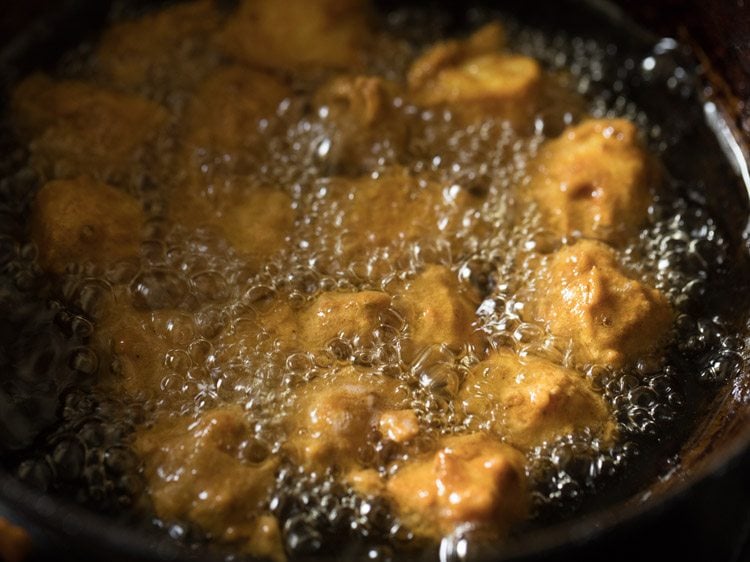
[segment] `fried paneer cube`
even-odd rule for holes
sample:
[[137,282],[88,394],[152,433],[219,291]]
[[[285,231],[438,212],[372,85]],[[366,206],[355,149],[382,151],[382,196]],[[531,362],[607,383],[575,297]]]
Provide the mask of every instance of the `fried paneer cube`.
[[141,204],[133,197],[119,190],[86,177],[69,180],[54,180],[44,185],[38,192],[32,205],[31,224],[31,239],[38,247],[40,265],[54,273],[62,273],[68,264],[87,262],[103,265],[138,256],[145,220]]
[[303,465],[317,469],[335,466],[343,469],[356,467],[366,463],[373,457],[376,434],[383,413],[398,406],[405,398],[396,381],[384,375],[359,367],[348,366],[336,369],[309,383],[299,389],[294,414],[288,421],[291,436],[289,441],[290,453]]
[[267,73],[240,65],[229,65],[216,70],[201,84],[189,104],[185,118],[186,128],[184,141],[188,150],[201,150],[219,154],[235,152],[244,149],[252,150],[257,138],[257,133],[260,121],[274,117],[281,102],[291,94],[290,89],[279,79]]
[[329,133],[328,144],[325,148],[325,156],[332,164],[334,169],[353,174],[371,169],[383,158],[393,160],[405,151],[408,139],[407,125],[394,106],[394,99],[398,94],[397,85],[377,76],[358,75],[336,76],[324,84],[315,94],[313,102]]
[[368,8],[366,0],[286,0],[282,2],[275,0],[241,0],[239,7],[229,20],[219,37],[219,43],[225,54],[252,65],[276,70],[299,71],[315,68],[353,69],[362,65],[370,34],[368,23]]
[[524,518],[528,511],[528,499],[524,466],[525,458],[519,451],[484,434],[470,434],[445,438],[437,452],[425,458],[419,458],[405,463],[386,484],[386,493],[393,503],[400,518],[417,537],[437,539],[452,532],[459,526],[470,529],[481,536],[498,537],[507,533],[511,526]]
[[299,310],[293,310],[285,299],[276,299],[259,310],[254,318],[240,324],[231,337],[236,342],[247,347],[249,343],[257,341],[259,333],[263,332],[280,343],[285,349],[312,352],[324,349],[334,338],[342,338],[358,345],[371,346],[374,340],[376,330],[386,323],[386,317],[391,305],[391,297],[386,292],[364,290],[359,291],[325,292],[313,299],[310,303]]
[[394,308],[402,314],[408,327],[410,339],[413,348],[411,356],[432,345],[445,345],[453,351],[458,351],[463,347],[469,345],[478,350],[482,344],[481,334],[474,325],[476,318],[475,312],[480,300],[473,287],[462,288],[455,274],[445,266],[437,265],[428,265],[423,271],[410,281],[399,291]]
[[602,242],[590,240],[581,240],[572,245],[563,247],[551,259],[548,270],[540,281],[540,290],[532,309],[538,321],[545,322],[553,335],[571,339],[576,361],[580,364],[589,363],[617,367],[636,360],[661,348],[669,338],[673,317],[672,309],[666,297],[657,290],[629,276],[619,265],[614,250]]
[[160,106],[138,96],[109,91],[89,83],[74,80],[56,81],[42,74],[35,74],[21,82],[13,94],[12,104],[18,129],[31,140],[30,146],[34,162],[48,175],[65,178],[85,174],[104,180],[126,176],[139,157],[144,146],[155,137],[167,120],[167,112]]
[[247,181],[237,178],[224,183],[224,188],[215,195],[199,193],[190,188],[183,190],[174,190],[171,195],[169,215],[173,222],[188,226],[193,229],[209,227],[226,239],[251,267],[257,270],[270,258],[284,249],[293,230],[296,215],[291,197],[283,191],[272,187],[247,185]]
[[514,446],[524,450],[565,435],[589,428],[593,434],[605,439],[613,437],[614,425],[604,400],[592,390],[583,375],[541,358],[530,356],[522,358],[508,350],[499,350],[475,366],[468,374],[459,395],[466,412],[481,422],[491,420],[492,431]]
[[220,16],[211,0],[194,0],[189,2],[175,4],[133,20],[116,23],[105,31],[96,50],[96,62],[99,73],[106,82],[122,89],[165,93],[177,89],[190,88],[212,63],[209,46],[211,38],[219,30]]
[[243,457],[243,452],[253,437],[253,431],[239,407],[225,407],[204,412],[197,421],[183,418],[168,418],[147,429],[138,429],[134,446],[144,463],[144,473],[155,512],[161,518],[167,520],[189,520],[222,541],[233,543],[246,553],[279,561],[285,559],[278,523],[274,517],[264,512],[265,505],[274,483],[278,459],[271,457],[261,462]]
[[414,100],[419,106],[447,108],[466,120],[485,119],[490,116],[506,119],[519,128],[527,123],[535,110],[542,76],[540,66],[534,59],[501,51],[504,40],[502,29],[496,22],[479,29],[475,34],[464,41],[453,40],[440,43],[432,47],[416,60],[409,71],[408,82]]
[[[180,357],[180,353],[199,335],[194,319],[191,315],[174,310],[145,311],[136,309],[126,295],[116,292],[111,300],[104,303],[100,306],[92,340],[93,344],[109,362],[105,369],[109,377],[108,384],[131,395],[157,396],[161,394],[165,378],[174,373],[184,376],[172,362]],[[178,350],[178,354],[172,355],[173,350]]]
[[377,249],[386,248],[395,251],[399,245],[410,242],[425,241],[432,242],[439,237],[450,238],[451,242],[458,243],[454,235],[462,226],[462,217],[481,203],[480,198],[457,186],[445,187],[431,180],[412,176],[405,169],[395,168],[375,178],[368,176],[355,179],[331,178],[326,185],[327,214],[319,218],[316,224],[316,237],[339,239],[336,244],[341,263],[348,264],[363,259]]
[[322,349],[330,341],[337,337],[342,337],[348,340],[355,340],[362,345],[372,345],[375,330],[383,324],[383,317],[391,304],[391,297],[386,292],[365,290],[356,292],[327,292],[320,295],[299,315],[299,340],[306,349]]
[[553,231],[565,237],[575,233],[614,244],[623,242],[636,235],[645,221],[652,196],[651,190],[656,178],[653,165],[638,140],[635,124],[623,119],[589,119],[576,126],[567,128],[560,137],[547,143],[542,147],[531,176],[529,192],[541,211],[546,222]]

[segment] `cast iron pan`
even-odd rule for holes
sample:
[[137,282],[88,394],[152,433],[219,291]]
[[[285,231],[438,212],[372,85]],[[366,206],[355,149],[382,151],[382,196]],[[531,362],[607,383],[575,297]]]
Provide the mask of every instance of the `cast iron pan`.
[[[744,373],[720,389],[702,424],[698,426],[682,451],[674,451],[679,463],[672,472],[645,491],[567,522],[532,532],[498,552],[497,559],[511,560],[664,559],[743,561],[750,559],[750,436],[750,373]],[[730,64],[725,58],[707,74],[712,51],[697,48],[696,39],[683,28],[679,35],[694,46],[693,54],[673,44],[670,57],[700,83],[691,98],[666,109],[678,115],[690,115],[691,130],[682,134],[700,136],[709,147],[708,154],[693,155],[674,150],[664,156],[677,159],[669,167],[681,170],[687,178],[706,173],[705,162],[730,159],[735,171],[723,165],[711,170],[710,190],[705,191],[706,202],[730,235],[734,261],[746,265],[748,252],[744,234],[748,216],[747,186],[740,179],[747,176],[745,106],[737,106],[746,90],[733,88],[734,84],[747,85],[749,61],[740,57],[731,64],[731,79],[720,79]],[[0,503],[14,518],[32,528],[37,544],[36,559],[45,559],[53,551],[57,560],[84,560],[141,561],[206,559],[221,555],[207,551],[191,552],[150,527],[128,525],[23,485],[6,472],[0,471]],[[0,71],[6,86],[32,69],[51,67],[62,52],[86,38],[94,37],[106,17],[110,2],[34,1],[11,5],[0,25]],[[505,2],[500,6],[526,24],[545,29],[562,28],[574,34],[617,45],[619,54],[640,61],[653,54],[661,39],[639,27],[611,2],[570,0],[553,3]],[[656,99],[648,81],[632,76],[631,95],[646,112],[665,111],[664,100]],[[637,15],[671,33],[676,21],[656,17],[648,8]],[[742,31],[739,17],[727,36],[716,40],[735,56],[730,37]],[[465,23],[466,7],[447,3],[453,12],[457,30]],[[739,290],[736,305],[738,323],[744,323],[748,307]],[[674,14],[684,21],[696,16],[681,4],[684,12]],[[696,52],[704,66],[697,68]],[[711,33],[709,24],[701,32]]]

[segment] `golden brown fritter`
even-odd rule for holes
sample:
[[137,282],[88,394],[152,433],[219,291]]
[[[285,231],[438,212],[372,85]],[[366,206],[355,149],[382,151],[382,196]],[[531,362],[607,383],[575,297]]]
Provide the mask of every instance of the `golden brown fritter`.
[[590,428],[593,434],[610,440],[614,432],[610,413],[602,397],[593,392],[583,375],[543,359],[531,356],[522,358],[507,350],[501,350],[492,354],[473,368],[465,380],[459,396],[467,413],[480,423],[490,420],[492,430],[509,443],[521,449],[527,449],[562,436]]
[[55,81],[42,74],[34,74],[23,81],[13,92],[12,105],[16,125],[23,135],[31,140],[32,161],[49,177],[67,178],[85,174],[104,180],[126,178],[141,156],[140,151],[158,135],[167,120],[167,112],[154,103],[135,95],[113,92],[85,82],[71,80]]
[[566,129],[560,137],[549,142],[543,146],[535,163],[528,189],[531,196],[539,207],[548,226],[557,234],[567,237],[575,233],[613,243],[621,243],[636,235],[646,219],[656,177],[653,165],[637,139],[637,130],[631,122],[623,119],[590,120]]
[[105,381],[110,385],[133,396],[155,397],[162,394],[164,378],[176,372],[181,376],[185,375],[169,359],[170,351],[183,349],[198,336],[198,331],[194,318],[189,314],[174,310],[164,310],[148,311],[135,309],[129,298],[120,291],[115,291],[112,299],[101,303],[92,343],[108,363],[101,368],[109,375]]
[[394,106],[394,98],[399,94],[397,85],[377,76],[357,75],[336,76],[324,84],[315,94],[313,102],[315,108],[327,128],[330,146],[325,146],[326,156],[336,170],[354,175],[374,168],[385,155],[404,154],[408,140],[408,126]]
[[501,51],[505,37],[499,24],[493,23],[482,28],[464,41],[453,40],[440,43],[432,47],[416,60],[409,71],[408,82],[413,98],[418,105],[449,109],[465,120],[482,120],[490,116],[506,119],[519,129],[527,125],[536,108],[542,74],[538,63],[532,58]]
[[120,89],[165,95],[170,92],[192,87],[214,63],[215,56],[210,53],[211,39],[219,29],[220,15],[211,0],[193,0],[193,1],[174,4],[136,19],[120,22],[110,27],[104,32],[95,54],[98,73],[102,80]]
[[386,484],[386,494],[392,501],[401,519],[416,536],[437,539],[461,526],[484,536],[496,537],[504,535],[513,524],[523,519],[527,515],[529,499],[526,492],[525,459],[519,451],[482,434],[473,434],[444,438],[437,452],[425,458],[407,461]]
[[211,73],[199,87],[189,103],[185,118],[185,146],[189,151],[201,150],[216,154],[233,153],[241,150],[252,151],[258,140],[258,127],[261,119],[272,119],[282,101],[291,95],[291,91],[282,81],[270,74],[241,65],[230,65],[218,69]]
[[391,297],[386,293],[378,291],[360,291],[356,292],[328,292],[320,295],[305,309],[299,314],[299,338],[306,349],[323,349],[328,342],[337,337],[342,337],[348,340],[355,340],[362,345],[372,345],[375,330],[384,323],[384,317],[391,304]]
[[288,420],[291,436],[289,443],[291,453],[301,464],[314,468],[324,468],[334,466],[344,469],[355,468],[372,460],[376,435],[383,414],[398,406],[405,398],[396,381],[376,372],[361,367],[341,367],[299,388],[294,415]]
[[54,273],[62,273],[68,264],[90,262],[103,266],[121,260],[138,256],[145,220],[140,203],[134,198],[119,190],[86,177],[80,177],[76,179],[52,181],[43,186],[37,194],[32,206],[31,227],[31,238],[38,248],[40,264]]
[[375,331],[387,322],[387,316],[391,303],[391,297],[385,292],[366,290],[359,291],[323,292],[300,309],[293,309],[285,298],[275,298],[269,303],[263,303],[260,309],[251,314],[236,326],[234,332],[225,338],[233,347],[242,346],[249,349],[256,342],[261,332],[274,339],[285,349],[309,352],[316,352],[325,349],[328,343],[339,337],[367,347],[373,344]]
[[540,321],[546,323],[553,334],[571,340],[576,361],[580,364],[590,363],[618,367],[660,349],[669,339],[673,317],[671,306],[662,293],[627,275],[619,265],[614,251],[606,244],[590,240],[581,240],[570,246],[565,246],[552,257],[548,272],[540,282],[540,289],[537,302],[532,306],[534,316]]
[[470,345],[477,351],[481,351],[482,337],[474,323],[477,319],[475,312],[480,300],[473,287],[461,288],[455,274],[445,266],[429,265],[401,289],[395,302],[395,307],[402,315],[408,327],[410,341],[412,345],[411,355],[418,354],[429,345],[445,345],[453,351],[459,351],[463,346]]
[[[348,264],[361,259],[377,249],[388,248],[391,252],[391,260],[396,260],[398,246],[408,242],[424,241],[431,244],[438,237],[448,238],[462,227],[462,220],[465,214],[481,204],[481,198],[457,186],[446,187],[428,179],[413,176],[404,169],[397,167],[375,177],[365,176],[357,179],[331,178],[326,185],[329,214],[314,225],[317,229],[316,235],[340,239],[337,248],[341,264]],[[454,240],[457,247],[460,241]]]
[[269,514],[263,514],[263,507],[273,485],[278,459],[270,458],[260,462],[243,457],[243,452],[254,435],[239,406],[206,411],[196,422],[182,418],[169,418],[148,429],[141,429],[136,436],[135,447],[144,462],[144,471],[154,509],[158,516],[167,520],[186,519],[199,525],[202,529],[227,542],[233,543],[248,554],[270,558],[277,562],[285,559],[278,522]]
[[246,63],[275,70],[302,71],[318,68],[352,69],[361,66],[370,37],[368,21],[368,4],[363,0],[286,0],[282,2],[275,0],[241,0],[238,11],[230,17],[219,38],[219,43],[226,54]]
[[270,187],[248,185],[246,181],[239,178],[233,178],[223,184],[223,191],[218,197],[179,189],[173,191],[169,203],[169,216],[172,221],[192,229],[203,228],[210,228],[228,241],[243,258],[250,267],[257,270],[270,258],[284,249],[293,232],[295,217],[292,199],[283,191]]

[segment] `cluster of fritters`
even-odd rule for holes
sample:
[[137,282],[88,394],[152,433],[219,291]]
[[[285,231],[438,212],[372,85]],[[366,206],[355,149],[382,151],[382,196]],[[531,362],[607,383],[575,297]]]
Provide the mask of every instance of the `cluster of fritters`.
[[[241,316],[204,334],[187,304],[183,310],[135,306],[127,287],[111,280],[111,294],[98,305],[91,342],[101,357],[101,385],[134,397],[157,397],[176,366],[166,358],[201,337],[218,370],[264,342],[273,341],[277,352],[314,354],[338,340],[366,349],[395,332],[404,335],[394,362],[400,376],[357,359],[341,359],[297,388],[284,427],[284,447],[261,458],[250,458],[254,431],[241,404],[227,404],[193,416],[161,411],[133,437],[154,512],[165,520],[189,520],[214,537],[249,553],[283,560],[282,531],[267,505],[281,461],[290,461],[311,471],[331,471],[358,493],[383,497],[419,543],[459,531],[494,540],[503,536],[529,513],[525,452],[549,440],[584,430],[606,443],[617,439],[616,425],[606,403],[583,374],[590,365],[616,369],[658,353],[669,339],[674,314],[666,298],[620,266],[617,252],[643,228],[659,177],[657,166],[641,146],[635,125],[620,119],[584,119],[541,145],[515,195],[519,205],[536,208],[542,224],[555,241],[550,251],[518,264],[518,281],[536,287],[520,314],[569,345],[566,365],[490,345],[476,311],[485,296],[445,263],[427,263],[421,270],[368,289],[319,291],[301,304],[282,295],[241,307]],[[466,38],[439,42],[421,51],[401,79],[368,74],[368,56],[385,38],[373,28],[368,6],[358,0],[243,0],[229,11],[207,0],[194,0],[110,26],[97,44],[88,80],[58,80],[38,73],[23,80],[13,93],[13,119],[30,152],[32,164],[46,180],[32,204],[30,231],[43,269],[60,276],[84,264],[102,273],[122,262],[138,263],[144,241],[163,224],[211,230],[255,273],[268,261],[293,251],[302,230],[339,240],[326,267],[337,271],[376,248],[390,248],[394,263],[404,242],[445,238],[460,258],[465,219],[482,203],[482,194],[397,166],[371,174],[376,145],[407,153],[412,132],[400,107],[450,112],[458,127],[487,120],[505,121],[522,135],[528,133],[549,91],[548,78],[535,60],[507,51],[502,26],[489,23]],[[289,77],[308,82],[309,110],[325,119],[335,152],[336,176],[325,178],[327,221],[309,225],[302,206],[284,186],[251,183],[241,169],[266,132],[277,128],[279,112],[296,96]],[[421,419],[409,405],[403,374],[418,361],[428,370],[431,349],[478,357],[480,361],[456,372],[455,387],[447,390],[460,417],[473,421],[425,444]],[[156,188],[163,205],[144,205],[152,196],[133,177],[157,150],[171,154],[170,181]],[[393,463],[373,462],[375,443],[390,443]],[[185,98],[179,103],[167,103],[175,91]]]

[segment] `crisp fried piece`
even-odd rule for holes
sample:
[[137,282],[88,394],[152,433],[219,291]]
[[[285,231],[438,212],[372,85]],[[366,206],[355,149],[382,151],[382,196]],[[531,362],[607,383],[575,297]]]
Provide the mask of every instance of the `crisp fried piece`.
[[629,277],[619,266],[614,251],[604,243],[588,240],[581,240],[572,245],[564,247],[553,256],[548,271],[540,281],[540,288],[536,303],[531,307],[538,320],[546,323],[553,334],[571,339],[576,360],[579,364],[590,363],[619,367],[661,348],[669,337],[673,314],[667,298],[657,290]]
[[92,341],[93,345],[108,359],[111,378],[108,382],[117,388],[132,395],[159,396],[164,378],[176,371],[169,361],[170,351],[184,349],[196,338],[198,332],[193,316],[172,310],[147,311],[135,310],[128,297],[115,293],[115,298],[101,305]]
[[257,133],[259,122],[274,116],[281,102],[291,94],[290,89],[280,80],[269,74],[240,65],[230,65],[216,70],[199,87],[189,105],[185,119],[186,126],[185,143],[188,150],[198,149],[215,153],[230,152],[252,148],[252,143],[257,140]]
[[375,76],[338,76],[325,83],[315,94],[313,102],[320,116],[324,118],[324,123],[328,126],[330,146],[326,147],[328,159],[336,169],[353,175],[375,167],[379,156],[401,154],[405,151],[408,138],[406,122],[400,118],[394,106],[393,100],[397,93],[397,85]]
[[410,355],[414,356],[429,345],[445,345],[453,351],[458,351],[464,346],[470,345],[479,350],[482,344],[482,339],[474,324],[476,317],[475,311],[480,300],[474,289],[460,287],[457,277],[446,266],[430,265],[416,277],[408,282],[399,292],[394,306],[403,316],[408,326],[412,349]]
[[373,333],[383,322],[382,317],[391,305],[391,298],[387,293],[376,291],[360,291],[358,292],[325,292],[315,299],[309,308],[305,309],[299,316],[299,341],[304,348],[311,350],[323,348],[331,340],[337,337],[341,337],[351,340],[355,339],[364,345],[371,345],[373,341]]
[[216,197],[195,193],[189,189],[184,192],[180,190],[173,191],[170,206],[170,217],[174,222],[195,228],[208,227],[216,231],[223,237],[241,254],[248,264],[257,269],[266,261],[285,247],[294,227],[295,214],[291,198],[283,191],[269,187],[245,185],[245,181],[238,179],[225,184],[225,190]]
[[489,24],[464,41],[447,41],[434,46],[415,61],[409,72],[408,80],[410,89],[416,104],[428,107],[447,107],[465,120],[485,119],[489,115],[507,119],[517,127],[527,124],[535,109],[541,81],[541,69],[536,61],[528,57],[500,52],[503,41],[502,29],[496,24]]
[[548,226],[558,234],[567,236],[575,233],[613,243],[620,243],[636,235],[644,222],[652,197],[650,190],[655,182],[655,171],[637,138],[637,128],[630,122],[623,119],[587,120],[577,126],[566,129],[559,138],[551,141],[542,147],[530,180],[529,193],[540,209]]
[[474,367],[467,376],[459,396],[467,412],[480,421],[491,420],[493,431],[517,448],[526,449],[561,436],[588,428],[596,435],[609,440],[614,434],[614,425],[603,398],[595,394],[581,374],[543,359],[532,357],[521,358],[506,349],[494,353]]
[[289,441],[290,451],[301,464],[315,468],[324,468],[334,466],[341,468],[354,468],[367,463],[374,453],[374,438],[382,412],[396,408],[404,398],[395,380],[380,374],[356,367],[344,367],[327,374],[300,388],[294,415],[288,422],[293,436]]
[[439,237],[449,238],[460,229],[462,216],[480,203],[480,199],[467,191],[456,186],[445,188],[438,183],[412,176],[402,168],[396,168],[376,178],[364,177],[356,179],[332,178],[327,185],[327,195],[331,212],[322,219],[323,224],[316,224],[325,237],[340,237],[340,256],[342,265],[362,259],[377,248],[389,248],[393,251],[401,242],[432,241]]
[[523,519],[528,511],[528,501],[524,468],[525,458],[516,449],[481,434],[444,438],[438,451],[429,457],[408,462],[389,480],[386,487],[387,495],[393,502],[400,517],[416,536],[437,539],[453,531],[456,527],[467,525],[475,532],[488,537],[503,536],[513,524]]
[[155,91],[163,93],[190,87],[203,75],[212,62],[209,47],[211,37],[218,31],[220,20],[219,14],[210,0],[194,0],[189,2],[175,4],[133,20],[117,23],[104,32],[96,52],[97,68],[104,81],[121,89]]
[[148,429],[139,429],[134,446],[144,462],[144,472],[153,506],[158,516],[166,520],[187,519],[223,541],[234,543],[244,552],[280,561],[285,559],[277,521],[272,516],[263,513],[265,503],[274,482],[274,474],[279,461],[274,457],[259,463],[243,459],[243,449],[253,437],[253,432],[238,406],[207,411],[195,422],[181,418],[163,421]]
[[85,82],[75,81],[55,81],[44,75],[36,74],[23,81],[14,91],[12,102],[17,126],[22,133],[33,140],[30,145],[34,162],[47,173],[56,177],[71,177],[83,174],[92,175],[102,180],[125,176],[138,159],[140,150],[156,135],[167,119],[167,113],[159,106],[138,96],[112,92]]
[[238,324],[233,333],[226,338],[226,343],[234,347],[243,346],[247,348],[257,341],[259,333],[263,332],[280,343],[285,349],[312,352],[323,350],[331,340],[340,337],[365,346],[372,345],[375,331],[384,324],[386,312],[390,309],[391,298],[387,293],[375,291],[356,291],[352,292],[334,292],[322,293],[309,304],[300,310],[293,310],[285,299],[275,299],[249,318]]
[[132,197],[123,192],[85,177],[71,180],[58,180],[47,183],[37,194],[32,207],[31,226],[31,239],[37,245],[41,266],[60,274],[70,262],[90,262],[103,265],[138,255],[145,219],[140,203]]
[[275,0],[242,0],[236,13],[229,20],[219,38],[219,44],[226,54],[250,64],[275,70],[302,71],[312,68],[335,68],[350,69],[363,65],[364,49],[369,41],[370,31],[367,22],[367,3],[363,0],[286,0],[282,3]]

